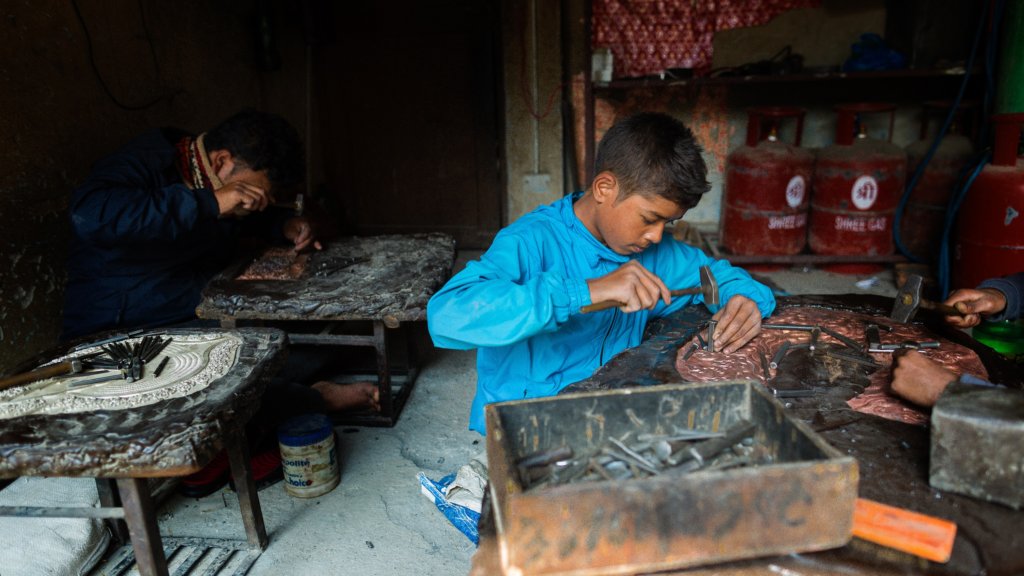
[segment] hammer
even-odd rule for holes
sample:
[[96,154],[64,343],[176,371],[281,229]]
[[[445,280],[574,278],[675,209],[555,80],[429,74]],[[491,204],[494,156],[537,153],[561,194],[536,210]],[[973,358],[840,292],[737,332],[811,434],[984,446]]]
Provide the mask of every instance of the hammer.
[[83,366],[81,361],[77,359],[73,359],[19,374],[0,380],[0,390],[48,378],[70,374],[75,374],[83,371]]
[[[673,298],[685,295],[692,295],[699,294],[703,295],[706,305],[719,305],[719,299],[717,282],[709,266],[700,266],[700,286],[686,289],[672,290],[670,293]],[[625,304],[615,301],[604,301],[581,307],[580,312],[584,314],[604,310],[609,308],[620,307]]]
[[896,295],[890,318],[896,322],[907,323],[912,319],[919,308],[935,310],[948,316],[957,315],[963,316],[965,314],[953,306],[927,300],[921,298],[922,279],[921,275],[911,274]]
[[274,203],[272,206],[294,210],[296,216],[302,216],[304,209],[304,197],[302,193],[297,194],[294,202],[280,203]]

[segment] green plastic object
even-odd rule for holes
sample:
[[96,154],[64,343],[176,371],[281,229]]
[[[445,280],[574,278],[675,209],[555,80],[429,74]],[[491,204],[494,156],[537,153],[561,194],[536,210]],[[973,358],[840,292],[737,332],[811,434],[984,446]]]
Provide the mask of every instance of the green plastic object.
[[999,353],[1019,363],[1024,363],[1024,319],[1019,319],[1000,322],[983,322],[972,329],[972,335],[978,341],[992,348]]
[[1024,113],[1024,2],[1012,1],[1006,3],[1002,21],[1002,34],[999,58],[995,105],[995,113]]

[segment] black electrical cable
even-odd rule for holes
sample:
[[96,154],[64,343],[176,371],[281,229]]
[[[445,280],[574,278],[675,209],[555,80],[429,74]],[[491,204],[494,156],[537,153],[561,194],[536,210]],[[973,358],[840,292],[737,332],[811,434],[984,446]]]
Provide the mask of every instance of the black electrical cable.
[[913,262],[921,262],[922,258],[911,253],[903,243],[901,237],[901,222],[910,196],[952,124],[971,77],[979,43],[986,23],[987,10],[988,4],[984,4],[966,65],[963,79],[956,97],[946,116],[945,121],[933,140],[926,153],[918,164],[901,197],[894,216],[893,227],[893,236],[898,251]]
[[969,164],[965,174],[969,174],[963,181],[963,185],[958,187],[951,198],[946,211],[942,240],[940,246],[940,251],[938,279],[942,300],[948,297],[950,285],[950,270],[949,261],[950,257],[949,234],[955,225],[957,212],[978,175],[991,160],[992,154],[991,149],[986,149],[979,158]]
[[[119,108],[130,111],[137,111],[150,108],[164,99],[164,94],[144,104],[138,105],[131,105],[121,102],[110,90],[101,73],[95,60],[91,34],[78,4],[78,0],[72,0],[71,4],[83,31],[86,41],[88,58],[92,69],[101,87],[110,100]],[[143,15],[142,0],[139,0],[138,4],[143,30],[149,45],[158,82],[161,76],[159,64],[150,34]]]
[[[992,150],[986,147],[975,161],[969,164],[962,173],[965,177],[962,185],[956,188],[947,206],[938,266],[938,279],[943,299],[948,297],[950,285],[950,235],[955,226],[957,213],[977,177],[992,158]],[[1004,6],[1004,0],[992,0],[993,11],[991,21],[993,33],[989,35],[986,48],[985,69],[986,88],[983,101],[983,117],[987,120],[990,115],[994,91],[994,80],[993,73],[998,43],[998,32]],[[980,132],[980,142],[987,143],[989,139],[989,122],[983,122]]]

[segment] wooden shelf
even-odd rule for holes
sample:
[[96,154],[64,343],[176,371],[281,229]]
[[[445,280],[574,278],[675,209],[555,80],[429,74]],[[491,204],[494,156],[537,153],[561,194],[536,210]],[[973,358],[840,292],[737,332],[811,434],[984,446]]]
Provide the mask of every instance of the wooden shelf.
[[787,255],[737,255],[731,253],[719,244],[718,235],[712,232],[701,232],[694,227],[680,232],[676,239],[701,249],[710,256],[716,259],[724,259],[737,266],[761,264],[776,264],[816,266],[839,264],[893,264],[907,262],[907,258],[899,254],[885,255],[837,255],[806,253]]
[[690,78],[652,77],[620,79],[609,82],[593,82],[593,89],[597,91],[612,89],[625,89],[651,87],[659,88],[710,85],[727,85],[844,82],[911,80],[945,78],[962,80],[966,73],[961,67],[941,70],[899,70],[856,72],[837,71],[783,75],[763,75],[725,76]]

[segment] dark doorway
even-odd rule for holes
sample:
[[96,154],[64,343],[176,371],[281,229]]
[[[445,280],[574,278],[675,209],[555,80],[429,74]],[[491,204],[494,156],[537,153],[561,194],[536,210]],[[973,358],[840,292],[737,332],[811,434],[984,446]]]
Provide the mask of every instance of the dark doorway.
[[318,103],[323,121],[320,130],[327,187],[324,193],[337,212],[335,216],[346,233],[365,234],[441,231],[453,234],[461,247],[482,248],[488,244],[501,225],[504,201],[500,181],[502,153],[501,138],[500,36],[498,0],[393,0],[386,2],[353,2],[335,6],[335,41],[323,46],[317,67]]

